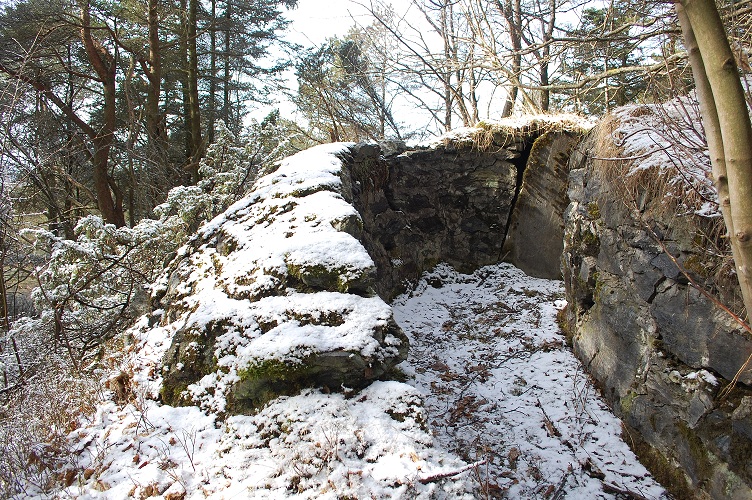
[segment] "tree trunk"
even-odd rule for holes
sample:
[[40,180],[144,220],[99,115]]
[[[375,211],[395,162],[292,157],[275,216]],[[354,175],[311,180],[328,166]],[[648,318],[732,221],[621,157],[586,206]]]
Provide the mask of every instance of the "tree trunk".
[[497,0],[497,6],[501,11],[507,23],[510,39],[512,46],[512,63],[510,83],[512,84],[502,112],[502,117],[507,117],[512,114],[519,90],[519,79],[521,72],[521,66],[522,58],[521,54],[522,46],[522,32],[521,7],[520,0],[505,0],[505,4],[502,6],[501,2]]
[[198,86],[197,20],[198,6],[198,0],[189,0],[188,7],[188,21],[187,25],[188,31],[187,47],[188,53],[187,79],[189,95],[190,135],[191,140],[190,149],[190,170],[194,183],[198,181],[198,166],[203,154],[203,143],[201,130],[200,109]]
[[122,204],[122,199],[114,201],[110,187],[114,184],[109,175],[109,153],[114,137],[116,122],[116,82],[115,73],[116,67],[114,59],[104,46],[92,37],[91,23],[88,0],[79,0],[82,24],[81,31],[81,37],[88,58],[99,78],[103,88],[102,125],[91,138],[94,148],[94,153],[92,158],[93,168],[93,178],[98,207],[104,219],[108,222],[120,227],[125,226],[125,221]]
[[719,194],[719,203],[728,231],[738,277],[748,316],[752,310],[752,127],[738,70],[721,20],[714,2],[707,0],[683,0],[675,4],[684,35],[697,88],[713,169],[714,180]]
[[546,87],[550,84],[549,75],[549,70],[551,43],[554,33],[556,17],[556,0],[549,0],[549,18],[546,24],[545,31],[543,37],[543,45],[540,63],[540,82],[542,87],[539,105],[540,111],[545,112],[549,111],[550,105],[550,90]]
[[183,130],[185,137],[185,158],[186,164],[184,168],[188,171],[190,166],[192,145],[191,132],[190,95],[188,79],[188,30],[187,26],[188,12],[187,0],[180,0],[180,10],[181,22],[184,30],[179,37],[178,45],[181,67],[180,78],[182,98],[183,117]]
[[162,114],[160,112],[161,86],[162,80],[162,66],[159,33],[159,13],[158,8],[159,0],[148,0],[149,57],[149,67],[146,73],[149,83],[146,107],[147,129],[149,140],[156,152],[161,156],[165,155],[167,150],[167,136]]
[[207,143],[210,144],[214,142],[214,136],[216,109],[217,65],[217,42],[216,38],[217,32],[216,22],[217,18],[217,10],[216,6],[217,0],[211,0],[211,24],[209,29],[210,39],[210,60],[209,89],[208,117],[207,134],[208,136]]
[[232,2],[227,0],[225,8],[225,23],[223,61],[223,91],[222,118],[227,126],[235,132],[235,128],[231,126],[230,113],[230,87],[231,69],[230,65],[231,53],[230,31],[232,11]]

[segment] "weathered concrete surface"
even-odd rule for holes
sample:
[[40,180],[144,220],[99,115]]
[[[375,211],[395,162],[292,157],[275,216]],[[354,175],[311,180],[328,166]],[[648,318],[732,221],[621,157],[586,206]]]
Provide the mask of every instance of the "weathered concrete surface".
[[[568,195],[571,201],[565,213],[565,243],[562,262],[569,303],[565,323],[575,351],[635,438],[638,449],[661,481],[682,498],[752,498],[752,414],[750,410],[752,373],[748,368],[740,374],[738,387],[723,399],[720,393],[752,353],[752,339],[732,319],[692,286],[673,261],[698,269],[708,252],[695,244],[701,221],[690,216],[679,218],[662,203],[661,197],[641,199],[640,207],[630,203],[613,173],[590,157],[597,137],[591,136],[572,158]],[[693,275],[700,282],[712,288],[712,277]]]
[[509,224],[502,252],[503,260],[511,263],[531,276],[549,279],[561,279],[560,258],[563,250],[564,228],[563,214],[568,202],[566,194],[569,169],[568,164],[571,151],[581,138],[581,133],[552,131],[544,134],[535,140],[526,162],[521,186]]
[[517,182],[518,168],[513,162],[520,157],[525,145],[524,139],[509,141],[506,147],[483,152],[470,148],[460,149],[450,144],[428,149],[407,150],[384,146],[385,156],[381,147],[374,145],[357,145],[352,151],[350,184],[352,191],[352,202],[362,216],[364,223],[364,244],[377,265],[377,292],[387,300],[399,293],[422,273],[440,262],[447,262],[459,270],[468,272],[480,266],[499,262],[504,231],[512,208]]

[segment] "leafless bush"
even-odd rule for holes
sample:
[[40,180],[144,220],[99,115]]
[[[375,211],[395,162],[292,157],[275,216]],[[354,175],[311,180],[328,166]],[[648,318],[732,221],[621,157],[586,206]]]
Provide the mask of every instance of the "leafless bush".
[[50,359],[46,364],[48,370],[31,377],[28,382],[12,393],[0,408],[0,497],[7,498],[19,495],[43,494],[51,491],[58,483],[71,481],[76,473],[75,455],[69,446],[67,435],[79,426],[82,420],[93,413],[95,403],[101,396],[96,376],[74,376],[62,369],[57,368],[61,363]]

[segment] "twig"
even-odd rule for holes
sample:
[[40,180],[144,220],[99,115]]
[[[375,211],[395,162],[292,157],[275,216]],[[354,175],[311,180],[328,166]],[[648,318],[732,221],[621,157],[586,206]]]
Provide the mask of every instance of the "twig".
[[550,419],[541,403],[539,398],[535,398],[537,399],[537,405],[541,410],[543,414],[544,418],[544,424],[547,431],[550,437],[561,437],[561,433],[554,425],[552,420]]
[[[717,307],[726,313],[744,330],[748,333],[752,335],[752,326],[741,317],[735,313],[727,306],[697,282],[687,271],[673,254],[668,249],[662,240],[653,229],[642,217],[638,208],[637,201],[632,197],[632,206],[625,204],[628,208],[635,209],[636,218],[641,222],[644,227],[661,248],[665,255],[668,256],[677,269],[699,293],[709,300]],[[752,362],[752,353],[737,371],[735,375],[730,382],[719,394],[721,398],[727,397],[734,388],[742,374]]]
[[564,497],[564,488],[569,477],[573,472],[573,468],[571,464],[570,464],[566,472],[563,476],[554,492],[551,497],[551,500],[558,500]]
[[[752,327],[738,315],[709,292],[704,287],[700,286],[678,261],[676,257],[670,253],[663,242],[648,224],[643,223],[664,252],[675,265],[679,271],[697,291],[730,316],[738,325],[749,333],[752,333]],[[751,354],[738,370],[728,386],[723,389],[720,394],[721,398],[726,397],[733,390],[741,375],[747,368],[752,360],[752,354]]]
[[1,389],[0,390],[0,395],[11,392],[22,387],[23,385],[22,383],[18,383]]
[[426,476],[419,478],[419,483],[424,484],[434,483],[446,478],[453,477],[463,473],[469,470],[479,467],[481,465],[483,465],[488,461],[485,459],[465,466],[457,470],[453,471],[439,473],[434,475]]
[[602,482],[602,486],[604,491],[608,493],[623,495],[632,500],[648,500],[647,498],[635,492],[621,488],[617,486],[612,483]]

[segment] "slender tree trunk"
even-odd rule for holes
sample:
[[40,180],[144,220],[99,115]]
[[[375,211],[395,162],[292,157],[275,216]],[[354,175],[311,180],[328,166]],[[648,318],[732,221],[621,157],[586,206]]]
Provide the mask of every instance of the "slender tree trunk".
[[542,112],[547,112],[550,107],[550,90],[546,88],[550,83],[549,76],[550,50],[550,43],[553,38],[556,16],[556,0],[549,0],[549,18],[546,24],[543,39],[544,46],[541,52],[540,69],[540,82],[542,87],[539,107]]
[[184,29],[179,38],[179,51],[182,70],[180,75],[182,96],[183,118],[183,126],[185,137],[185,152],[186,164],[185,169],[190,171],[192,144],[193,142],[191,136],[192,131],[190,107],[190,93],[188,79],[188,36],[189,31],[187,26],[188,12],[188,7],[187,0],[180,0],[180,12],[182,25]]
[[190,170],[194,183],[198,181],[198,168],[199,162],[203,155],[203,143],[201,130],[200,107],[198,87],[197,17],[199,5],[198,0],[189,0],[188,7],[188,38],[187,42],[188,56],[187,76],[189,93],[189,107],[191,134]]
[[477,124],[479,121],[479,112],[477,92],[478,83],[477,81],[475,65],[475,48],[474,44],[470,44],[469,55],[469,66],[468,70],[469,74],[469,84],[468,97],[470,101],[471,109],[471,126]]
[[520,0],[506,0],[502,5],[501,0],[497,0],[497,7],[501,12],[506,20],[510,39],[512,46],[512,59],[511,76],[510,80],[511,86],[502,113],[503,117],[510,116],[514,110],[515,103],[519,92],[519,77],[521,73],[521,67],[522,57],[521,53],[522,47],[522,34],[521,7]]
[[225,8],[225,21],[226,25],[224,33],[223,69],[223,91],[222,118],[230,129],[234,131],[234,127],[230,126],[231,122],[230,118],[230,87],[231,69],[230,65],[231,55],[231,50],[230,31],[232,11],[232,2],[227,0]]
[[444,124],[445,131],[450,131],[452,127],[452,118],[453,96],[451,84],[452,76],[452,71],[450,66],[451,54],[448,30],[447,7],[445,2],[441,7],[440,22],[444,46],[444,55],[445,67],[443,72],[444,98],[445,113],[444,120]]
[[115,75],[116,65],[113,57],[99,41],[93,38],[88,0],[79,0],[82,24],[81,37],[88,58],[100,80],[103,92],[102,122],[100,128],[91,139],[94,146],[93,163],[93,178],[98,207],[104,219],[108,222],[120,227],[125,226],[125,221],[122,204],[122,198],[114,198],[110,187],[116,187],[109,175],[109,153],[114,137],[116,122],[116,80]]
[[162,63],[159,33],[159,0],[148,0],[149,57],[149,67],[146,73],[149,83],[146,107],[147,129],[149,140],[157,153],[161,156],[166,154],[167,146],[167,137],[162,115],[160,109],[162,74]]
[[727,227],[738,277],[748,316],[752,313],[752,128],[744,94],[735,60],[729,46],[728,40],[715,4],[712,0],[683,0],[675,3],[689,53],[693,72],[696,82],[713,169],[714,180],[718,191],[720,207]]
[[217,10],[216,6],[217,0],[211,0],[211,24],[209,29],[210,39],[210,57],[209,94],[207,135],[208,135],[207,143],[210,144],[214,142],[214,136],[216,109],[217,73],[217,41],[216,37],[217,33],[216,21],[217,19]]

